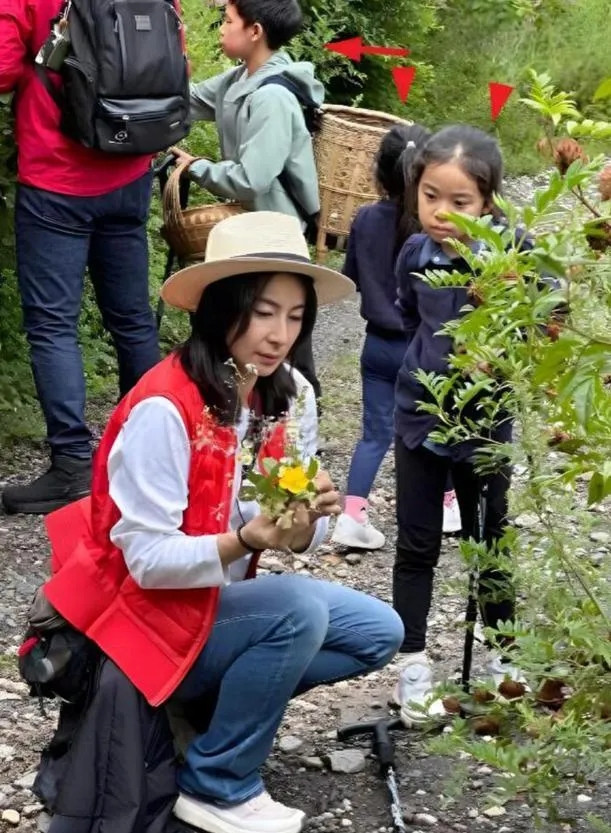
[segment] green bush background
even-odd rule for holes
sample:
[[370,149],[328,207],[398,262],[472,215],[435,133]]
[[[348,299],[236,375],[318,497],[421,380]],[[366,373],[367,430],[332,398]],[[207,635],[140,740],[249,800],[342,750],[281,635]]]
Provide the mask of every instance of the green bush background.
[[[331,102],[359,105],[396,113],[434,128],[448,122],[465,122],[496,131],[503,148],[509,174],[533,173],[542,166],[534,147],[541,132],[535,115],[519,104],[518,97],[525,88],[527,69],[547,70],[558,87],[575,92],[578,106],[587,117],[610,117],[611,99],[595,106],[591,99],[601,79],[611,75],[611,17],[607,0],[396,0],[389,16],[389,0],[314,0],[302,3],[308,19],[305,31],[290,49],[296,59],[313,60]],[[7,444],[13,437],[42,435],[42,426],[34,393],[23,335],[14,267],[12,212],[14,193],[15,157],[9,98],[0,99],[0,443]],[[216,23],[221,12],[201,0],[184,0],[183,7],[188,29],[188,43],[194,79],[205,78],[230,66],[219,50]],[[81,317],[80,334],[90,395],[97,396],[114,385],[115,359],[88,287]],[[417,66],[416,79],[405,105],[399,101],[389,70],[398,60],[366,57],[357,65],[323,48],[324,43],[359,35],[366,44],[407,46],[410,50],[409,61]],[[160,208],[158,195],[154,197],[150,225],[151,261],[151,297],[154,303],[163,273],[165,250],[159,236]],[[487,86],[489,80],[512,84],[518,87],[496,125],[490,119]],[[218,152],[214,126],[196,125],[185,144],[191,151],[213,156]],[[164,346],[174,343],[184,332],[184,318],[171,312],[164,319],[161,336]]]

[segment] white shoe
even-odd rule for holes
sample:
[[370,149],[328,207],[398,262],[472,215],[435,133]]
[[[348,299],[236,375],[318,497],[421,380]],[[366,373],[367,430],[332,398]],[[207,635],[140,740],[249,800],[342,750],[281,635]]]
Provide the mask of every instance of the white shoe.
[[338,545],[360,549],[375,550],[383,547],[385,543],[385,536],[368,522],[360,523],[346,513],[342,513],[337,519],[331,541]]
[[408,728],[421,724],[432,718],[446,717],[446,712],[441,699],[433,697],[433,677],[431,664],[423,651],[409,655],[400,672],[393,696],[394,701],[400,708],[400,716],[404,725]]
[[462,527],[461,517],[455,491],[451,490],[444,493],[443,508],[443,533],[448,534],[456,533],[460,531]]
[[173,808],[174,816],[190,825],[210,833],[299,833],[302,829],[305,818],[305,812],[284,805],[273,800],[266,791],[249,800],[237,805],[226,807],[217,806],[181,792]]

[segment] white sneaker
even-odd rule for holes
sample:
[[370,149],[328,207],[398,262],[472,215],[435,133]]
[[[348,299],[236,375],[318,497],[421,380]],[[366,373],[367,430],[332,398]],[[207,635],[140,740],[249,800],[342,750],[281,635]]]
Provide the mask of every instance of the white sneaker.
[[338,545],[360,549],[375,550],[383,547],[385,543],[385,536],[368,522],[360,523],[346,513],[342,513],[337,519],[331,541]]
[[443,533],[448,534],[456,533],[460,531],[462,527],[460,512],[455,491],[451,490],[444,493],[443,508]]
[[245,802],[234,806],[220,807],[181,792],[173,808],[174,816],[190,825],[210,833],[299,833],[302,829],[305,818],[305,812],[284,805],[273,800],[266,791]]
[[408,728],[421,724],[432,718],[447,716],[442,700],[433,696],[433,677],[431,664],[423,651],[409,655],[400,672],[393,696],[394,701],[400,708],[400,716],[404,725]]

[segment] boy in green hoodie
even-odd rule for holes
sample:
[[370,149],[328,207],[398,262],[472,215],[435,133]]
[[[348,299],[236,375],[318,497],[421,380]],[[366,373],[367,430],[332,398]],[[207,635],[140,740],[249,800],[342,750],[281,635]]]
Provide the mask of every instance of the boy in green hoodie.
[[[191,115],[193,120],[215,120],[219,135],[222,161],[199,160],[191,164],[188,177],[215,195],[240,201],[252,210],[268,210],[297,215],[300,219],[317,213],[319,209],[318,185],[311,136],[306,126],[301,105],[294,93],[278,83],[261,84],[272,76],[283,76],[319,107],[324,99],[324,86],[314,78],[313,64],[307,62],[294,62],[281,48],[297,34],[302,25],[302,13],[297,0],[233,0],[226,4],[224,21],[220,30],[221,47],[228,58],[241,61],[239,65],[191,87]],[[192,161],[192,156],[173,148],[180,161]],[[287,193],[279,178],[283,172],[291,194]]]
[[[324,99],[324,87],[314,76],[314,66],[308,62],[295,62],[281,49],[301,30],[303,19],[298,0],[232,0],[226,4],[223,24],[220,29],[221,48],[228,58],[240,61],[239,65],[207,80],[191,85],[191,116],[193,120],[215,120],[218,130],[222,161],[197,160],[178,148],[172,148],[178,162],[190,162],[189,178],[218,197],[237,200],[251,210],[269,210],[295,215],[306,225],[305,218],[317,214],[320,209],[318,183],[311,136],[306,126],[301,104],[294,92],[279,83],[263,83],[272,76],[284,76],[290,87],[298,88],[305,98],[320,106]],[[317,398],[321,392],[315,373],[310,343],[302,345],[294,364],[313,385]]]

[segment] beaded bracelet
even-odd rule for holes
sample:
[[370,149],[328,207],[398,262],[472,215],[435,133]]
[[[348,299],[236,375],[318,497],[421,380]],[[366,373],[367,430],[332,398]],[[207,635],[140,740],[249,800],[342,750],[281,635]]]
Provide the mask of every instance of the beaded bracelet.
[[245,541],[242,535],[242,530],[246,524],[242,522],[235,531],[236,536],[239,543],[243,548],[250,552],[256,551],[255,549]]

